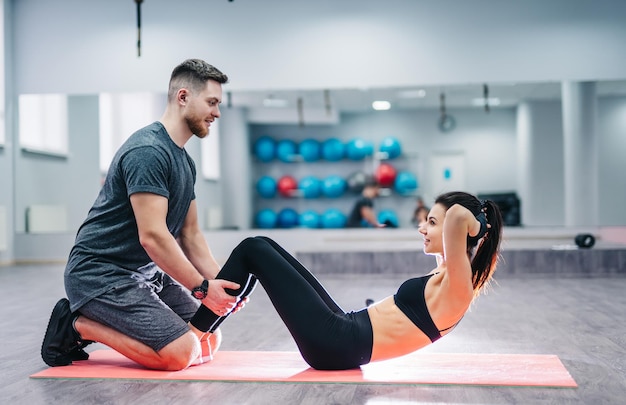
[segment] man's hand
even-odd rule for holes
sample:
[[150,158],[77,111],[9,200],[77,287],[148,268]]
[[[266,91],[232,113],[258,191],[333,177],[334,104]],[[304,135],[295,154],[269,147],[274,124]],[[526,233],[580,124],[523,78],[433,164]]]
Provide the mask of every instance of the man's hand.
[[245,298],[238,302],[236,306],[232,311],[232,313],[235,313],[242,309],[249,301],[250,299],[249,297],[245,297]]
[[202,300],[202,304],[209,308],[213,312],[221,316],[226,314],[232,310],[237,303],[237,297],[229,294],[224,289],[229,289],[236,290],[240,288],[240,285],[231,281],[220,279],[209,280],[209,286],[207,294],[207,297]]

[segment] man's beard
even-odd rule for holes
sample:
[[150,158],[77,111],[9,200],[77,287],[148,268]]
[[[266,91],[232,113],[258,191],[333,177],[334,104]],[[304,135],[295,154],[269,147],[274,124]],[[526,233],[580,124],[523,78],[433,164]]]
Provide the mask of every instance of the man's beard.
[[208,135],[209,131],[203,119],[196,119],[192,117],[185,117],[185,120],[191,132],[195,135],[200,138],[204,138]]

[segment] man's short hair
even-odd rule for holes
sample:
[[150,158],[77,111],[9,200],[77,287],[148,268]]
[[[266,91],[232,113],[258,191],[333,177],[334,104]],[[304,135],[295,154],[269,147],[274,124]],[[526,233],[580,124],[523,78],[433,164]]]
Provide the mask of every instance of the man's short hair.
[[213,80],[221,84],[227,83],[228,77],[218,69],[212,65],[200,59],[187,59],[174,68],[171,75],[168,90],[168,100],[171,100],[181,88],[186,88],[193,92],[201,91],[209,80]]
[[380,187],[380,185],[376,179],[376,178],[372,176],[367,176],[369,177],[365,180],[364,187]]

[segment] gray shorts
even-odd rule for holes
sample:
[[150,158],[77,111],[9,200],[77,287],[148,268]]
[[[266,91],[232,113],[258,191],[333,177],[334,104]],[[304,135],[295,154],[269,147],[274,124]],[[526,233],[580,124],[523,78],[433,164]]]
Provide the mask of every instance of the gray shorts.
[[188,290],[162,271],[158,270],[150,279],[137,279],[136,283],[114,288],[103,294],[89,301],[79,309],[80,313],[88,318],[110,327],[150,347],[157,352],[190,330],[187,323],[196,312],[200,304],[198,300],[192,297]]

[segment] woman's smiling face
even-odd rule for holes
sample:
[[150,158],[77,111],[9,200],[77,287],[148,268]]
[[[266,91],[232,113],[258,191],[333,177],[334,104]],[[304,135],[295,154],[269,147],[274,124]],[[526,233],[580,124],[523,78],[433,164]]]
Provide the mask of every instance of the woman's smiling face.
[[419,232],[424,236],[424,253],[434,255],[443,255],[443,223],[447,209],[442,204],[435,204],[428,214],[426,221],[419,226]]

